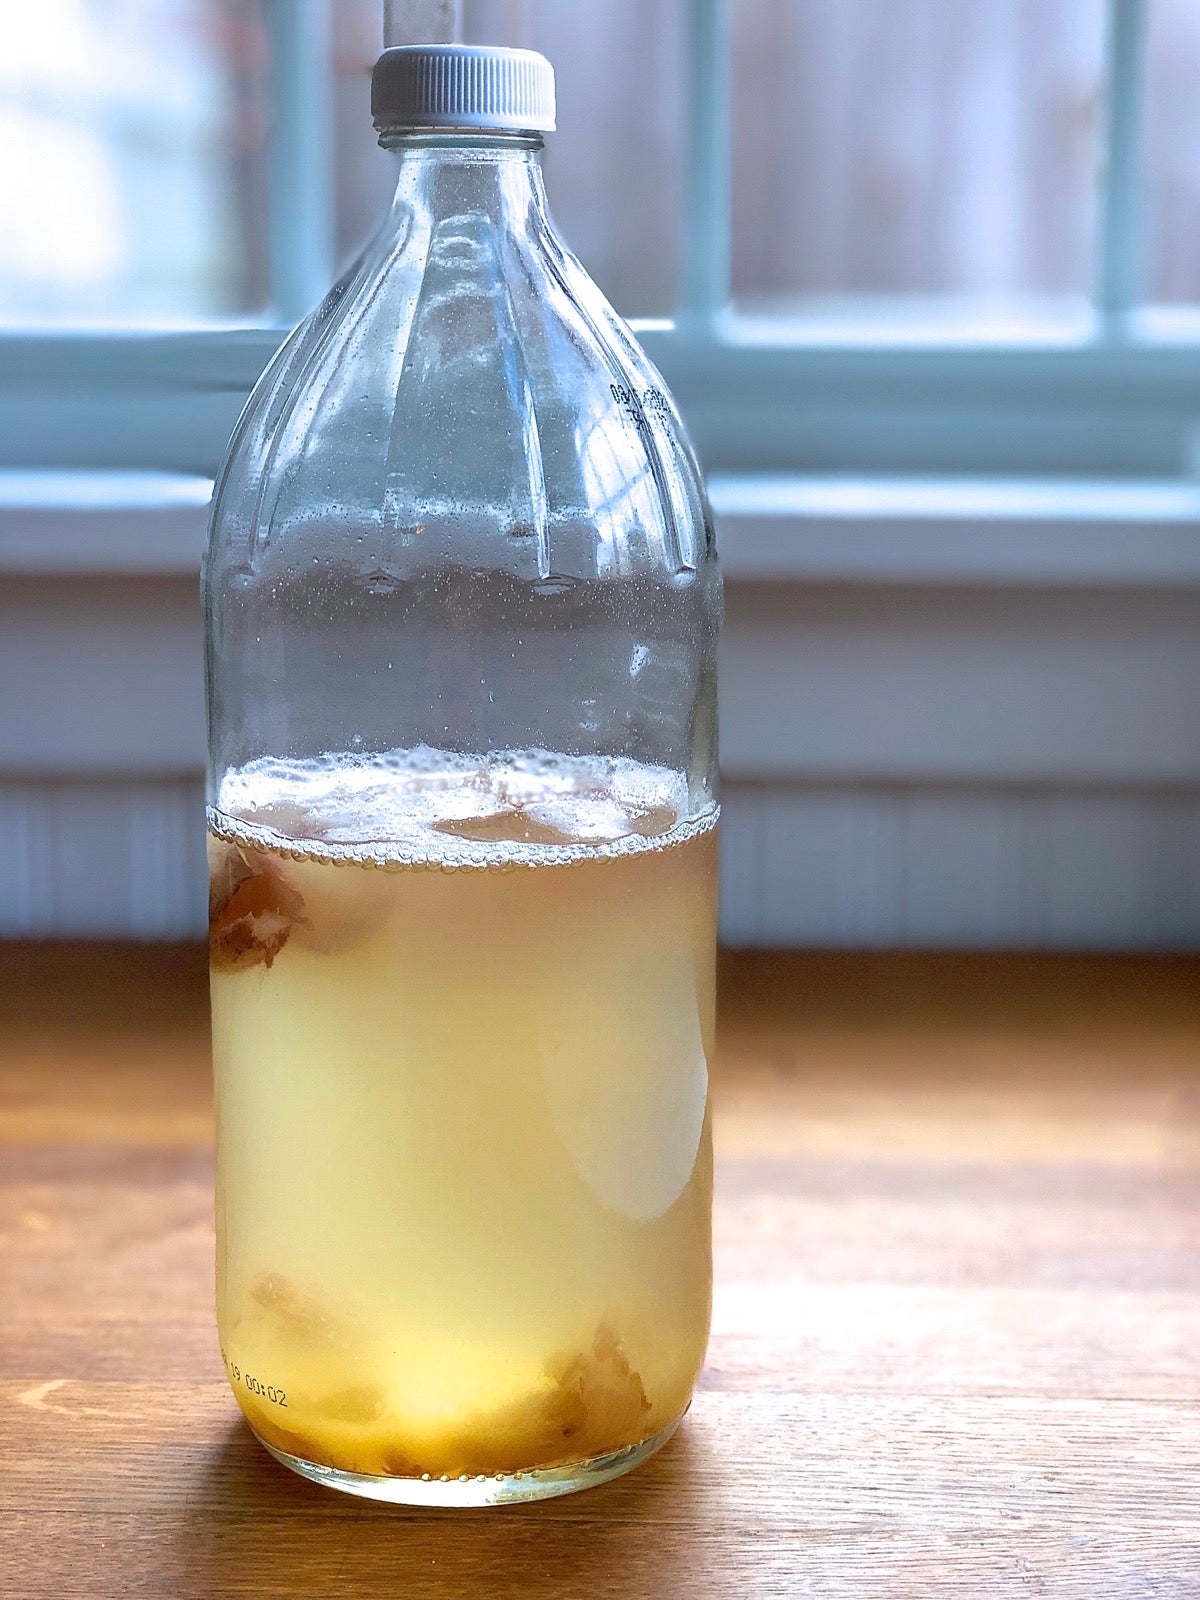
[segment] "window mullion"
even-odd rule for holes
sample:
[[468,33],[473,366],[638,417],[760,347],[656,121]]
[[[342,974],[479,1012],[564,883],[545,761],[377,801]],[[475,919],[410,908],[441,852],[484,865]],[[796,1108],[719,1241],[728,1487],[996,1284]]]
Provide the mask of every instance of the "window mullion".
[[386,47],[416,44],[447,44],[462,40],[462,0],[384,0],[384,43]]
[[680,320],[694,324],[710,322],[727,306],[730,286],[731,208],[731,63],[728,0],[688,0],[688,57],[683,220],[679,285]]
[[1109,0],[1106,57],[1106,80],[1098,223],[1095,298],[1098,312],[1109,321],[1125,316],[1139,305],[1142,283],[1142,252],[1140,140],[1144,70],[1145,9],[1142,0]]
[[335,271],[331,25],[329,0],[266,0],[270,64],[269,88],[268,209],[270,307],[272,318],[285,325],[296,322],[316,305],[329,287]]

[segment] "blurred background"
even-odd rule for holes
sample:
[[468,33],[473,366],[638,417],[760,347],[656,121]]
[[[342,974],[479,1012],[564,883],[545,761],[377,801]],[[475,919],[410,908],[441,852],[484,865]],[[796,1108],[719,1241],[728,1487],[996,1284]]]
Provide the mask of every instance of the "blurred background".
[[[560,121],[544,158],[551,203],[568,241],[642,339],[678,395],[708,470],[729,587],[723,678],[723,939],[733,945],[1164,949],[1200,947],[1200,12],[1187,0],[395,0],[393,37],[526,44],[547,53],[558,72]],[[374,144],[367,87],[383,36],[382,0],[40,0],[6,16],[0,93],[0,932],[11,937],[185,937],[203,930],[202,775],[204,744],[197,575],[212,471],[244,397],[281,337],[357,250],[387,204],[392,165]]]

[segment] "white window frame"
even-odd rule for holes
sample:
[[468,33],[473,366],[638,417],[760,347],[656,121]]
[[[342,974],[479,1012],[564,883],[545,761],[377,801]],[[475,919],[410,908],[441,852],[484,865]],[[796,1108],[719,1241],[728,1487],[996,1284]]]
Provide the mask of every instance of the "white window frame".
[[[817,319],[766,320],[738,315],[729,306],[731,188],[730,0],[689,0],[688,118],[678,304],[673,318],[634,327],[678,397],[709,472],[1176,478],[1193,474],[1200,440],[1200,318],[1190,332],[1160,325],[1139,303],[1141,244],[1138,149],[1145,0],[1109,0],[1108,85],[1092,317],[1076,331],[1010,338],[939,336],[871,323],[833,328]],[[271,325],[177,331],[15,332],[0,337],[0,468],[149,469],[211,475],[241,404],[289,327],[314,304],[333,277],[331,93],[328,39],[331,0],[266,0],[271,36],[272,131],[269,152]]]

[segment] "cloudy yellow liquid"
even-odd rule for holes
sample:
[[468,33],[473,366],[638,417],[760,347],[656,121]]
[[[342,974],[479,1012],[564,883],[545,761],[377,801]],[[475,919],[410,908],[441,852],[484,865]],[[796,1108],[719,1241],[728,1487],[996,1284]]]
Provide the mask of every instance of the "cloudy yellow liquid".
[[681,823],[687,801],[663,769],[512,755],[483,765],[423,751],[369,762],[259,763],[226,781],[210,819],[214,922],[212,987],[218,1131],[218,1318],[226,1368],[238,1402],[263,1440],[301,1460],[360,1474],[432,1479],[503,1475],[584,1462],[654,1437],[685,1411],[703,1356],[709,1322],[711,1165],[707,1091],[713,1000],[716,871],[714,813]]

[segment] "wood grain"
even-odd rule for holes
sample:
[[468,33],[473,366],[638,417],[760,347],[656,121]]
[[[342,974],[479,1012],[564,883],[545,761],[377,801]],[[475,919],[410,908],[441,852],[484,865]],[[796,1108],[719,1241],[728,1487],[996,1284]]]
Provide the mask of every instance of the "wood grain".
[[1069,1597],[1200,1597],[1200,963],[1185,960],[764,956],[726,960],[715,1093],[718,1160],[715,1315],[709,1361],[690,1417],[671,1447],[630,1478],[578,1497],[496,1512],[414,1513],[329,1495],[278,1468],[247,1434],[224,1384],[212,1323],[211,1140],[203,957],[195,949],[9,947],[0,959],[0,1594],[24,1599],[245,1596],[572,1597]]

